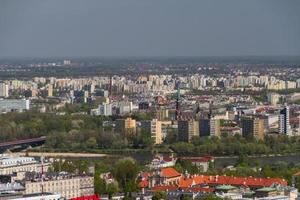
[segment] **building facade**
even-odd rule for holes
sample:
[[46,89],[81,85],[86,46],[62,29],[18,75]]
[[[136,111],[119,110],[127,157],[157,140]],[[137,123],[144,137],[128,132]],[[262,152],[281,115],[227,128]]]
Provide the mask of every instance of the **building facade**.
[[199,136],[199,122],[195,120],[191,119],[193,120],[190,120],[178,121],[178,133],[179,141],[187,142],[191,142],[192,138],[195,136]]
[[243,137],[253,137],[259,140],[263,140],[264,138],[264,120],[259,118],[245,118],[241,120],[242,133]]
[[27,181],[25,183],[25,194],[27,194],[40,193],[41,191],[46,192],[61,194],[61,196],[66,198],[69,199],[75,197],[93,195],[94,193],[94,177],[92,176],[70,176],[58,175],[60,176],[47,177],[42,183],[41,179],[37,180],[33,180]]
[[161,122],[159,120],[155,119],[151,120],[150,122],[150,120],[142,121],[141,124],[141,129],[146,131],[150,133],[151,137],[155,144],[161,144],[163,142],[162,137],[162,131]]

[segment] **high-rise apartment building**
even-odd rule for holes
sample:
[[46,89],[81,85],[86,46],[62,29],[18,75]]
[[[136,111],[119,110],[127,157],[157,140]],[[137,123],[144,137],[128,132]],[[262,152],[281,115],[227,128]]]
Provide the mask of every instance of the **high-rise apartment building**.
[[131,118],[128,118],[124,119],[117,119],[115,123],[115,130],[116,132],[121,134],[125,136],[131,136],[136,134],[136,120],[135,120]]
[[183,120],[178,121],[178,133],[179,141],[187,142],[191,142],[192,138],[195,136],[199,136],[199,122],[193,119],[191,120],[187,120],[181,121]]
[[220,119],[216,119],[212,118],[211,120],[210,118],[210,136],[220,137],[221,133],[220,126]]
[[112,116],[112,104],[106,103],[101,104],[103,105],[99,105],[99,114],[105,116]]
[[158,111],[157,109],[156,116],[158,120],[167,120],[169,117],[169,110],[167,109],[159,109]]
[[253,137],[259,140],[263,140],[265,135],[264,130],[264,119],[256,118],[257,117],[253,118],[243,118],[241,121],[242,133],[243,137]]
[[213,119],[200,119],[199,122],[199,135],[200,137],[205,136],[213,136],[220,137],[221,133],[220,126],[220,121],[221,120],[212,118]]
[[48,97],[52,97],[53,95],[53,85],[49,84],[47,87],[47,95]]
[[291,133],[291,129],[289,119],[289,108],[290,107],[286,106],[281,110],[280,111],[279,117],[278,124],[279,122],[278,127],[280,129],[277,131],[281,134],[289,135]]
[[8,97],[9,95],[9,86],[5,83],[0,83],[0,97]]
[[29,110],[30,108],[30,100],[26,99],[0,99],[0,113],[3,112],[15,112],[13,111],[22,112],[25,110]]
[[278,93],[270,93],[267,95],[268,101],[271,105],[277,105],[279,101],[279,97],[280,97]]
[[151,120],[148,120],[142,121],[141,126],[142,131],[143,129],[150,133],[151,134],[151,138],[154,142],[156,144],[161,144],[162,142],[162,131],[161,122],[159,120],[155,119]]

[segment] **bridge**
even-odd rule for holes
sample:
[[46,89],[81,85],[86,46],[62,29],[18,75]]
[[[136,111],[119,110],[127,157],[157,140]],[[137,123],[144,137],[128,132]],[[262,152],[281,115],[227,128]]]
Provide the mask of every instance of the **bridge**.
[[19,140],[4,142],[0,143],[0,152],[3,152],[11,148],[16,147],[21,147],[25,148],[29,146],[36,146],[41,145],[45,143],[46,138],[45,136],[41,136],[43,137],[34,138]]

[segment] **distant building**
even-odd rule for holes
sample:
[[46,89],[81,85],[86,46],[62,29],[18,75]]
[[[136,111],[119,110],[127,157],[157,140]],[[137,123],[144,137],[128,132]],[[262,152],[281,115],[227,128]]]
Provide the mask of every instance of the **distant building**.
[[277,105],[279,101],[280,96],[279,95],[278,93],[270,93],[267,95],[268,101],[271,105]]
[[9,97],[9,86],[5,83],[0,83],[0,97],[5,97],[3,98]]
[[192,138],[196,136],[199,136],[199,122],[195,120],[191,119],[193,120],[187,120],[181,121],[183,120],[178,121],[178,133],[179,141],[187,142],[191,142]]
[[199,122],[199,135],[200,137],[205,136],[213,136],[220,137],[221,133],[220,123],[220,119],[217,119],[214,118],[210,119],[200,119]]
[[164,185],[162,184],[169,185],[178,185],[182,176],[179,172],[177,172],[174,168],[168,167],[169,168],[164,168],[156,172],[151,176],[149,178],[149,186],[150,188],[155,186],[158,185]]
[[278,123],[279,121],[278,128],[279,128],[278,132],[281,134],[289,135],[291,132],[289,116],[289,108],[290,107],[286,106],[281,110],[280,111],[279,118]]
[[122,101],[123,102],[119,102],[118,107],[119,105],[119,113],[122,115],[129,113],[131,113],[133,109],[133,104],[132,102]]
[[220,137],[221,133],[220,126],[220,119],[210,119],[210,136]]
[[75,197],[91,195],[94,195],[94,176],[76,176],[62,172],[58,174],[57,173],[51,174],[53,173],[46,173],[43,182],[41,178],[35,178],[37,174],[27,175],[25,183],[25,194],[41,193],[43,187],[44,192],[56,193],[68,199]]
[[52,97],[53,95],[53,85],[49,84],[47,87],[47,95],[48,97]]
[[169,110],[167,109],[159,109],[158,111],[157,109],[156,116],[157,119],[162,121],[163,120],[167,120],[169,117]]
[[0,113],[11,112],[17,111],[18,112],[23,112],[25,110],[29,110],[30,108],[30,101],[25,99],[0,99]]
[[253,137],[259,140],[263,140],[265,135],[264,132],[264,120],[259,118],[255,118],[257,117],[253,118],[244,118],[241,120],[242,134],[243,137]]
[[38,96],[38,94],[37,90],[33,89],[29,90],[25,90],[24,93],[25,98],[36,97]]
[[214,163],[214,157],[210,156],[205,156],[203,157],[181,157],[178,159],[183,160],[187,160],[191,162],[194,166],[200,167],[202,168],[202,172],[206,172],[209,168],[209,164],[212,163]]
[[199,122],[199,135],[200,137],[205,136],[210,136],[210,119],[200,119]]
[[150,133],[151,137],[155,144],[161,144],[163,142],[162,139],[162,131],[161,122],[159,120],[155,119],[151,120],[150,122],[150,120],[142,121],[141,123],[141,127],[142,131],[143,129]]
[[23,197],[23,194],[25,190],[25,188],[21,183],[13,182],[6,182],[4,183],[0,183],[0,199],[2,200],[11,199],[15,199]]
[[140,102],[138,105],[139,110],[145,110],[149,109],[149,102]]
[[112,116],[112,104],[106,103],[101,104],[103,105],[99,105],[99,114],[103,116]]
[[172,156],[171,157],[167,156],[160,155],[156,155],[151,162],[152,163],[148,166],[152,169],[158,169],[162,168],[171,167],[175,166],[177,159]]
[[[40,172],[41,170],[41,166],[42,166],[41,162],[32,157],[26,157],[12,156],[4,154],[0,154],[0,175],[8,175],[12,174],[16,172],[31,172],[35,171],[36,172]],[[52,164],[49,162],[44,162],[44,170],[47,171],[48,167]]]
[[115,123],[115,130],[116,132],[121,134],[125,136],[131,136],[136,134],[136,120],[135,120],[131,118],[128,118],[124,119],[117,119]]
[[71,60],[67,59],[66,58],[63,62],[63,65],[71,65]]

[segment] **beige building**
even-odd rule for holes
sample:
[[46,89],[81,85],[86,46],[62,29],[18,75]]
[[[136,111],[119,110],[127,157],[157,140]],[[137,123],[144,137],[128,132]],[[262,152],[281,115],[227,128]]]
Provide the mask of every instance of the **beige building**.
[[115,128],[116,132],[121,134],[125,136],[131,136],[136,134],[136,120],[135,120],[131,118],[128,118],[124,119],[117,119],[115,124]]
[[268,101],[271,105],[277,105],[279,101],[280,95],[277,93],[270,93],[267,95]]
[[162,139],[162,132],[161,121],[160,121],[156,119],[152,119],[154,120],[149,121],[151,120],[142,121],[141,126],[142,131],[143,129],[150,133],[153,140],[155,144],[161,144],[163,142]]
[[220,137],[221,133],[220,124],[220,119],[214,119],[214,118],[210,120],[210,136],[213,136]]
[[49,84],[47,87],[47,95],[48,97],[52,97],[53,95],[53,85]]
[[0,83],[0,97],[8,97],[9,95],[9,86],[5,83]]
[[54,176],[50,178],[47,177],[43,182],[41,180],[27,181],[25,183],[25,194],[40,193],[42,190],[42,185],[43,187],[43,192],[47,192],[61,194],[61,196],[67,198],[65,199],[69,199],[75,197],[83,196],[94,195],[94,177],[90,176],[74,176],[76,177],[68,176],[61,175],[59,176]]
[[167,109],[159,109],[158,111],[157,109],[156,115],[157,119],[162,121],[163,120],[167,120],[169,117],[169,110]]
[[254,121],[254,136],[256,139],[263,140],[264,138],[264,121],[263,119],[255,118]]

